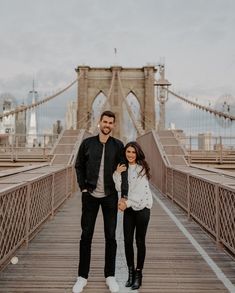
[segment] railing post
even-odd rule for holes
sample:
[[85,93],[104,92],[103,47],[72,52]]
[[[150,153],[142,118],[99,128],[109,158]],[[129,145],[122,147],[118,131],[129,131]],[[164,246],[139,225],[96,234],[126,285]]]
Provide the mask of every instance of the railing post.
[[72,164],[71,171],[70,183],[71,185],[71,197],[75,191],[75,186],[74,181],[75,179],[74,176],[75,178],[74,174],[74,170],[75,170],[73,165]]
[[215,146],[216,160],[216,164],[219,160],[219,153],[218,140],[217,142],[218,138],[216,135],[215,140]]
[[31,191],[31,187],[32,187],[31,183],[28,183],[27,187],[26,202],[26,223],[25,227],[26,231],[25,230],[26,234],[25,239],[26,247],[28,247],[29,240],[30,228],[30,208],[31,196],[30,198]]
[[68,166],[66,169],[66,199],[69,195],[68,188],[68,184],[69,180],[68,179]]
[[172,201],[174,201],[174,171],[172,168]]
[[167,185],[168,181],[167,183],[168,179],[168,168],[166,165],[165,170],[165,175],[166,173],[165,177],[166,181],[165,179],[165,193],[167,196],[168,192],[168,183]]
[[15,158],[17,161],[18,157],[18,151],[19,153],[18,145],[19,147],[18,139],[19,139],[18,135],[15,135]]
[[51,216],[53,219],[54,215],[54,210],[55,194],[55,173],[53,173],[52,176],[52,191],[51,206]]
[[13,134],[10,134],[9,139],[10,137],[11,149],[11,160],[13,163],[14,159],[14,153],[13,138]]
[[191,207],[190,202],[191,204],[190,199],[191,201],[190,194],[190,177],[188,173],[187,174],[187,207],[188,219],[190,219],[190,211]]
[[220,147],[219,145],[220,153],[220,164],[224,163],[223,162],[223,149],[222,142],[222,138],[220,135],[219,139],[219,143]]
[[71,195],[76,192],[79,188],[77,186],[77,177],[75,168],[72,166],[71,175]]
[[189,164],[191,164],[191,159],[192,153],[191,155],[192,147],[192,138],[190,134],[189,141]]
[[163,194],[163,161],[161,158],[161,191]]
[[46,155],[45,141],[45,133],[43,136],[43,159],[45,159]]
[[215,185],[215,206],[216,210],[215,217],[215,222],[216,236],[216,240],[217,248],[220,248],[220,216],[219,212],[220,214],[219,207],[219,186],[217,182]]

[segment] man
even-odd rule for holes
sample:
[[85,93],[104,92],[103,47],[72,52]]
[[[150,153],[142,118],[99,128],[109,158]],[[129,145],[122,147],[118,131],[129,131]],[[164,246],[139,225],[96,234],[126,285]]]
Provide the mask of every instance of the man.
[[[106,279],[106,283],[111,292],[119,292],[119,287],[115,279],[115,263],[117,246],[115,236],[117,220],[117,210],[118,196],[112,176],[117,166],[123,159],[123,143],[119,140],[111,136],[111,132],[115,125],[115,114],[110,111],[106,111],[101,114],[99,125],[99,134],[85,139],[80,146],[75,166],[76,170],[78,183],[82,193],[82,210],[81,223],[82,233],[80,243],[80,258],[78,270],[78,277],[73,289],[73,293],[78,293],[82,292],[87,283],[90,265],[91,251],[91,246],[95,224],[100,205],[101,206],[103,215],[105,239],[105,261],[104,274]],[[123,172],[121,192],[122,197],[126,196],[128,191],[127,173]]]

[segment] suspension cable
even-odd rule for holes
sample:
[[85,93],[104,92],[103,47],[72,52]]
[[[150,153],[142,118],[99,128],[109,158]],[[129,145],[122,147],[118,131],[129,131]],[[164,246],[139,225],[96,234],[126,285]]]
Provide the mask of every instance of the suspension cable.
[[233,121],[235,120],[235,116],[230,114],[225,113],[221,111],[219,111],[210,107],[206,106],[200,104],[189,100],[183,97],[178,94],[177,94],[165,87],[163,88],[169,93],[181,100],[201,110],[203,110],[210,113],[215,115],[216,116],[222,117],[226,119],[231,119],[229,120]]
[[73,127],[77,127],[77,123],[78,124],[84,121],[85,119],[87,123],[88,123],[92,120],[91,119],[90,117],[87,121],[86,118],[87,120],[87,116],[85,115],[83,115],[82,118],[77,121],[75,121],[72,125]]
[[44,99],[32,104],[25,106],[23,105],[19,108],[8,112],[3,114],[0,114],[0,119],[2,119],[4,117],[8,117],[9,115],[13,115],[18,113],[21,112],[29,110],[32,108],[36,107],[51,100],[52,99],[63,93],[71,87],[80,79],[81,75],[81,73],[76,79],[63,89],[52,95],[48,97],[44,98]]

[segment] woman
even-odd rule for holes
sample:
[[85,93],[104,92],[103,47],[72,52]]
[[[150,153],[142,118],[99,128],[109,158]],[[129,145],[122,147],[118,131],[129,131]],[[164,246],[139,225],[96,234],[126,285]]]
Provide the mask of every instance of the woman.
[[[142,269],[143,269],[146,251],[145,240],[148,225],[150,217],[150,211],[153,201],[151,191],[149,186],[150,172],[149,166],[145,160],[145,156],[140,146],[137,142],[130,142],[124,147],[125,154],[128,164],[128,182],[129,186],[128,199],[120,198],[118,206],[120,210],[124,212],[123,224],[124,234],[125,252],[129,275],[128,279],[125,286],[129,287],[133,290],[138,289],[142,283]],[[126,164],[119,164],[113,175],[113,177],[117,190],[120,190],[121,186],[121,173],[126,170]],[[135,234],[137,250],[137,265],[135,270],[134,259],[134,249],[133,247],[134,237],[134,232]]]

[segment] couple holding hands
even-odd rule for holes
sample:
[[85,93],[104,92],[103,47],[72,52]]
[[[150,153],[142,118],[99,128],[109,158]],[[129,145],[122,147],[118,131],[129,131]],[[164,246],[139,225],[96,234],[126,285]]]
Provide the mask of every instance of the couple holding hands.
[[[117,245],[115,236],[117,221],[117,210],[124,212],[123,219],[124,243],[126,260],[129,274],[125,286],[129,287],[133,290],[138,289],[142,283],[142,271],[146,252],[145,239],[150,216],[150,211],[153,202],[151,191],[149,186],[150,172],[149,166],[145,160],[145,156],[139,144],[135,142],[130,142],[124,147],[121,141],[111,136],[111,133],[115,125],[115,114],[110,111],[106,111],[101,114],[99,125],[99,134],[88,138],[83,141],[79,149],[75,167],[79,186],[82,192],[82,206],[81,227],[82,231],[80,243],[80,251],[78,271],[78,276],[73,288],[73,293],[78,293],[82,292],[87,283],[90,265],[91,253],[91,245],[97,216],[100,205],[102,210],[104,223],[105,245],[105,260],[104,275],[106,280],[106,284],[111,292],[119,292],[119,286],[115,278],[115,266]],[[136,239],[137,255],[136,267],[134,259],[134,234]],[[118,201],[118,194],[120,190],[121,197]]]

